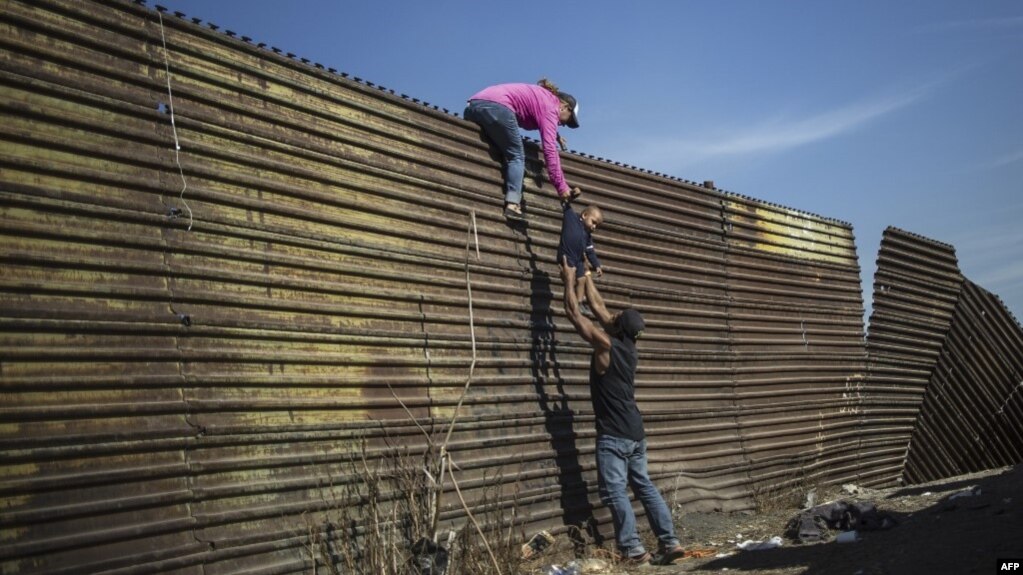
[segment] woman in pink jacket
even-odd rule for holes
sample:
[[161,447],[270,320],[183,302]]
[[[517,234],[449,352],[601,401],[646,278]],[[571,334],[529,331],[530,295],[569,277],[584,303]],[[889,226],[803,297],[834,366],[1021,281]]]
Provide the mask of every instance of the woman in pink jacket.
[[558,125],[578,128],[578,105],[574,97],[559,90],[545,78],[536,85],[520,83],[501,84],[486,88],[471,97],[463,114],[466,119],[480,125],[486,134],[502,152],[505,164],[505,217],[511,220],[525,220],[521,208],[522,188],[525,171],[524,147],[519,129],[539,130],[549,178],[562,202],[570,201],[582,193],[578,187],[572,188],[565,182],[557,146],[564,148],[564,141],[557,133]]

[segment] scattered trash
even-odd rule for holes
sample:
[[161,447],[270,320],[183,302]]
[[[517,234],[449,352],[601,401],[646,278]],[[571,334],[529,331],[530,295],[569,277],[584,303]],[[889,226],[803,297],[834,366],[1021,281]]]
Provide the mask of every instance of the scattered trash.
[[578,562],[573,561],[563,567],[556,564],[545,565],[540,571],[541,575],[581,575],[583,572]]
[[554,543],[555,539],[548,531],[540,531],[533,536],[529,541],[522,546],[521,550],[523,559],[529,559],[538,555]]
[[804,499],[803,508],[808,509],[814,507],[816,502],[816,489],[810,489],[806,494]]
[[790,537],[793,530],[795,534],[792,538],[802,543],[811,543],[820,541],[826,538],[828,527],[826,521],[820,516],[814,513],[810,510],[802,513],[795,519],[790,522],[789,527]]
[[728,557],[732,555],[732,553],[728,552],[722,552],[715,555],[715,558],[721,558]]
[[838,543],[850,543],[855,542],[859,540],[859,536],[857,531],[854,530],[850,531],[843,531],[838,534],[835,540]]
[[702,558],[715,556],[717,553],[717,549],[713,548],[692,548],[684,551],[683,558]]
[[842,491],[849,495],[857,495],[863,492],[862,488],[854,484],[842,484]]
[[778,536],[775,536],[766,541],[758,541],[748,540],[741,543],[737,544],[737,548],[747,551],[755,551],[773,549],[783,546],[782,538]]
[[860,530],[881,530],[890,528],[896,525],[896,521],[891,515],[878,511],[873,503],[867,502],[852,503],[841,501],[834,503],[821,505],[801,513],[789,523],[786,533],[793,539],[803,543],[811,543],[826,540],[829,530],[851,531]]
[[542,567],[540,571],[541,575],[573,575],[596,574],[603,573],[607,571],[609,567],[608,563],[602,560],[594,558],[579,560],[574,560],[563,566],[556,564],[549,564]]
[[977,496],[981,495],[981,489],[976,486],[969,489],[964,490],[949,496],[948,500],[951,501],[963,497],[970,497]]
[[603,560],[596,558],[588,558],[586,559],[573,561],[567,564],[566,567],[570,568],[574,566],[578,567],[579,573],[584,574],[597,574],[606,572],[609,568],[609,563]]
[[443,575],[448,565],[448,553],[446,549],[434,541],[424,538],[420,538],[411,548],[413,565],[419,569],[418,573],[421,575]]

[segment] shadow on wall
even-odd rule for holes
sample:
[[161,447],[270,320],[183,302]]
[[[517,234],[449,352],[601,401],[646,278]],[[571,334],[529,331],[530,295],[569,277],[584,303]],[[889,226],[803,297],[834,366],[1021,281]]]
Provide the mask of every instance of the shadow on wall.
[[[539,268],[532,240],[527,231],[525,235],[525,249],[529,256],[529,268],[531,273],[530,310],[531,341],[530,356],[533,382],[537,394],[539,406],[544,415],[545,427],[551,442],[557,468],[563,525],[578,527],[600,543],[601,537],[593,521],[593,508],[588,497],[588,489],[582,473],[575,429],[575,414],[569,403],[560,369],[551,308],[553,297],[550,275]],[[546,382],[555,383],[556,394],[553,398],[547,392]],[[569,533],[576,544],[583,544],[580,532]]]

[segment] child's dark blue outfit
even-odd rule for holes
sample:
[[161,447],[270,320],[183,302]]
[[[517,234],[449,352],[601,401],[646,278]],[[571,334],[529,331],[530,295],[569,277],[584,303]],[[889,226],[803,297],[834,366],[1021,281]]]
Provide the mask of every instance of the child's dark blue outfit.
[[570,267],[575,267],[577,279],[586,275],[586,270],[583,258],[588,259],[592,267],[596,269],[602,267],[596,254],[592,239],[592,235],[586,228],[580,215],[574,211],[569,202],[564,202],[563,207],[563,218],[560,243],[558,249],[558,263],[562,261],[563,256],[567,256],[567,262]]

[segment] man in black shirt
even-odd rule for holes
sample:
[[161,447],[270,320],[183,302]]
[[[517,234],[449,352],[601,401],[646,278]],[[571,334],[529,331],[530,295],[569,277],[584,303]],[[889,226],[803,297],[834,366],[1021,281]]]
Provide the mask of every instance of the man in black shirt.
[[[636,341],[646,326],[639,312],[631,308],[613,315],[608,312],[593,282],[588,282],[587,295],[591,309],[604,328],[598,327],[581,312],[575,288],[576,270],[562,257],[561,265],[565,311],[576,330],[594,349],[590,367],[590,391],[596,420],[598,481],[601,500],[611,510],[617,547],[626,562],[637,565],[654,562],[669,564],[685,555],[675,532],[670,510],[648,474],[645,434],[642,419],[635,400],[635,376],[638,360]],[[638,535],[635,516],[626,488],[630,483],[634,493],[643,505],[650,525],[658,540],[659,554],[656,559],[645,549]]]

